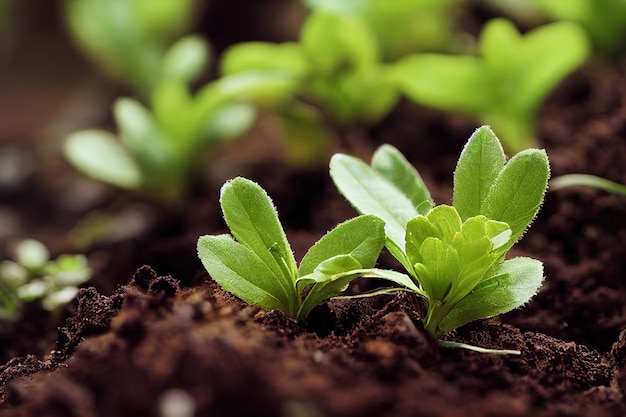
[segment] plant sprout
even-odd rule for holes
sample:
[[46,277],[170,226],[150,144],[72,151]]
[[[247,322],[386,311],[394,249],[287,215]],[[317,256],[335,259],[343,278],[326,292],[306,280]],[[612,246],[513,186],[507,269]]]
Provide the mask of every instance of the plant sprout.
[[543,200],[549,174],[548,160],[545,151],[534,149],[522,151],[507,161],[500,142],[488,127],[481,127],[471,137],[460,156],[454,175],[454,191],[453,204],[435,206],[420,176],[397,149],[389,145],[382,145],[373,156],[371,166],[356,158],[338,153],[330,161],[330,173],[338,189],[360,213],[378,216],[385,222],[386,246],[391,253],[404,267],[418,288],[416,292],[426,299],[427,311],[423,318],[425,329],[437,338],[471,321],[504,313],[525,304],[536,292],[543,280],[542,262],[524,257],[505,260],[505,254],[520,238],[535,216]]
[[342,223],[322,237],[305,255],[298,266],[270,198],[259,185],[247,179],[239,177],[229,181],[222,187],[220,201],[225,220],[233,235],[201,236],[198,241],[198,254],[202,263],[213,279],[226,290],[248,303],[258,305],[265,309],[279,309],[298,320],[304,320],[317,304],[344,291],[352,280],[360,276],[384,278],[404,286],[414,287],[410,279],[402,274],[373,268],[385,240],[384,224],[378,217],[369,215],[360,216]]
[[16,256],[14,261],[8,260],[0,262],[0,319],[12,319],[16,317],[22,304],[28,302],[38,302],[42,308],[50,312],[54,313],[74,298],[78,292],[77,286],[91,279],[91,271],[87,264],[87,259],[82,255],[62,255],[54,260],[49,259],[49,253],[45,246],[37,241],[29,239],[19,243],[15,249]]

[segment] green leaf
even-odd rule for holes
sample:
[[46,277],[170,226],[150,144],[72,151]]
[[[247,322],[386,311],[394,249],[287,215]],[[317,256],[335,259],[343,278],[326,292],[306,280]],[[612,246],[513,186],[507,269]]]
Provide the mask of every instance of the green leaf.
[[540,261],[528,258],[515,258],[503,262],[500,268],[495,276],[482,282],[469,294],[456,305],[440,323],[439,330],[442,335],[476,319],[486,318],[505,313],[523,305],[533,297],[543,282],[543,267]]
[[217,142],[235,138],[242,135],[251,128],[256,120],[257,113],[253,105],[246,103],[239,103],[218,108],[214,111],[206,122],[203,129],[203,136],[206,136],[210,142]]
[[207,65],[209,58],[209,47],[205,39],[199,36],[193,35],[188,35],[174,43],[167,51],[162,61],[161,70],[161,77],[166,80],[176,80],[188,83],[200,75]]
[[371,164],[372,168],[397,187],[413,204],[417,209],[418,213],[424,215],[434,206],[429,192],[421,177],[417,171],[396,148],[388,144],[384,144],[378,148],[373,155]]
[[247,42],[237,44],[231,47],[225,52],[221,62],[221,73],[227,75],[250,71],[265,70],[278,70],[288,72],[298,77],[303,77],[310,71],[309,66],[299,44],[293,43],[274,44],[262,42]]
[[330,160],[330,174],[337,188],[352,205],[358,211],[363,214],[372,214],[382,219],[385,223],[385,232],[387,236],[386,244],[390,252],[408,271],[412,271],[412,266],[405,254],[405,243],[406,225],[409,220],[419,215],[410,198],[405,195],[398,187],[388,181],[385,177],[357,158],[342,154],[335,154]]
[[64,145],[64,152],[69,162],[86,175],[96,180],[112,184],[122,188],[135,189],[141,186],[143,182],[142,172],[133,158],[122,144],[111,134],[104,131],[88,130],[74,133],[69,136]]
[[349,255],[359,262],[361,268],[372,268],[384,244],[385,237],[383,221],[375,216],[369,215],[363,215],[342,223],[326,234],[313,246],[309,250],[301,261],[298,273],[300,277],[310,274],[322,263],[327,260],[340,255]]
[[481,214],[482,205],[495,179],[504,166],[506,159],[503,149],[497,137],[489,127],[483,125],[473,133],[460,155],[454,174],[454,187],[453,204],[463,221],[471,217]]
[[280,278],[268,267],[266,263],[249,248],[235,241],[229,235],[220,235],[216,236],[203,236],[199,238],[197,249],[200,260],[213,279],[222,287],[247,303],[259,305],[265,309],[279,309],[289,312],[291,303],[290,293],[286,292],[280,282]]
[[408,98],[415,102],[447,111],[460,111],[474,115],[493,107],[494,99],[492,81],[485,69],[484,64],[479,58],[468,56],[451,56],[431,54],[415,54],[402,59],[389,67],[389,77]]
[[549,176],[549,163],[545,150],[529,149],[517,154],[507,162],[496,178],[483,202],[481,213],[490,219],[505,222],[510,226],[512,233],[510,247],[520,237],[536,215],[543,200]]
[[252,250],[279,279],[279,281],[286,292],[293,288],[297,274],[297,268],[294,256],[278,218],[277,212],[269,196],[259,185],[245,178],[238,177],[225,183],[221,190],[220,202],[225,220],[233,235],[238,241]]

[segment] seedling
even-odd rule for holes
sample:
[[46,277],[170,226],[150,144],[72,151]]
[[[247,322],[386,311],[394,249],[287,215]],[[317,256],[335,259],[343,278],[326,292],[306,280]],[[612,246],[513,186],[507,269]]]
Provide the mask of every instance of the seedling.
[[86,258],[82,255],[61,255],[54,261],[49,259],[49,253],[45,246],[36,240],[25,240],[17,244],[15,261],[7,260],[0,263],[0,319],[12,319],[16,317],[23,303],[30,302],[38,302],[42,308],[52,313],[56,312],[75,297],[78,292],[77,286],[91,279],[91,271],[87,264]]
[[504,141],[507,150],[514,153],[535,146],[535,122],[536,114],[543,100],[564,77],[585,62],[589,54],[589,46],[585,33],[578,25],[568,22],[559,22],[538,27],[523,35],[506,19],[494,19],[487,24],[480,37],[478,45],[480,56],[428,54],[417,54],[408,56],[390,67],[390,78],[394,79],[401,91],[414,102],[446,111],[464,113],[483,123],[491,125]]
[[504,313],[525,304],[536,292],[543,280],[542,262],[524,257],[504,260],[505,254],[522,235],[535,216],[543,200],[549,175],[548,160],[545,151],[534,149],[522,151],[507,161],[500,142],[488,127],[481,127],[471,137],[460,156],[454,175],[453,205],[434,206],[428,190],[419,175],[398,150],[389,145],[383,145],[373,155],[371,166],[356,158],[338,153],[330,161],[330,173],[338,189],[360,213],[378,216],[385,222],[386,246],[393,256],[402,264],[418,288],[415,292],[426,298],[427,310],[423,318],[425,327],[436,339],[471,321]]
[[198,241],[198,254],[202,263],[213,279],[226,290],[248,303],[258,305],[265,309],[279,309],[298,320],[304,320],[317,304],[344,291],[352,280],[360,276],[385,278],[404,286],[415,287],[409,278],[402,274],[373,268],[385,240],[384,224],[378,217],[370,215],[360,216],[342,223],[322,237],[305,255],[298,267],[270,197],[259,185],[247,179],[239,177],[229,181],[222,187],[220,201],[225,220],[233,235],[201,236]]
[[[198,0],[160,0],[156,2],[141,0],[66,0],[64,10],[68,28],[79,46],[103,71],[113,78],[125,82],[144,97],[149,97],[156,85],[174,75],[169,70],[175,66],[180,54],[179,46],[172,46],[172,42],[188,32],[199,4]],[[198,55],[199,59],[203,59],[202,55]]]

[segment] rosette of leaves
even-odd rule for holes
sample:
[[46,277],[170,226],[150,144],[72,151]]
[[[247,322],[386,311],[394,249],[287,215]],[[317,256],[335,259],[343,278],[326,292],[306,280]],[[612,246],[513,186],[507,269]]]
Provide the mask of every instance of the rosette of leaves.
[[414,287],[410,279],[402,274],[373,268],[385,241],[384,224],[378,217],[370,215],[363,215],[342,223],[325,235],[309,249],[298,266],[279,220],[276,209],[266,192],[257,184],[247,179],[239,177],[229,181],[222,187],[220,201],[225,220],[233,235],[206,235],[199,238],[197,247],[200,260],[213,279],[226,290],[248,303],[258,305],[265,309],[280,309],[296,320],[304,320],[318,303],[344,292],[351,281],[360,276],[386,279],[404,286]]
[[543,280],[543,268],[540,261],[524,257],[505,259],[506,253],[520,238],[535,216],[543,200],[549,175],[549,164],[545,151],[532,149],[520,152],[507,161],[500,142],[488,127],[481,127],[471,137],[460,156],[454,175],[454,194],[452,206],[443,205],[435,206],[426,187],[419,175],[398,150],[388,145],[381,146],[373,156],[371,166],[352,156],[337,154],[331,159],[330,173],[338,189],[360,213],[379,216],[385,223],[386,247],[404,267],[418,288],[416,292],[426,298],[427,310],[423,318],[425,328],[437,338],[473,320],[490,317],[507,312],[524,304],[536,293]]
[[89,280],[92,274],[85,256],[64,254],[51,261],[49,253],[44,245],[37,241],[28,239],[19,243],[15,250],[15,261],[5,260],[0,263],[0,319],[11,319],[16,317],[22,304],[36,302],[44,309],[52,313],[56,312],[66,304],[75,298],[78,292],[77,286]]

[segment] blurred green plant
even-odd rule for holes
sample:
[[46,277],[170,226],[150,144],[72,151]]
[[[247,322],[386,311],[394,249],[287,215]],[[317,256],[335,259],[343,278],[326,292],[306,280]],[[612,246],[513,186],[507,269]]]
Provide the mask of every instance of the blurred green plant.
[[52,313],[58,312],[64,305],[73,300],[78,292],[77,286],[89,280],[92,274],[87,264],[87,259],[82,255],[61,255],[54,260],[50,260],[50,256],[46,247],[40,242],[28,239],[19,243],[15,250],[15,261],[7,260],[0,262],[0,319],[12,319],[16,318],[23,303],[36,302],[44,309]]
[[400,90],[416,103],[447,111],[464,113],[493,128],[499,134],[508,152],[517,152],[535,146],[535,118],[542,101],[564,77],[585,62],[589,54],[589,46],[585,32],[576,24],[568,22],[558,22],[538,27],[523,35],[506,19],[494,19],[487,24],[479,38],[479,56],[431,54],[417,54],[411,55],[390,66],[390,75]]
[[[68,29],[78,45],[97,65],[100,69],[114,79],[124,82],[145,97],[149,97],[155,86],[172,75],[167,71],[175,65],[179,55],[171,49],[171,43],[189,31],[200,3],[198,0],[160,0],[156,1],[136,0],[65,0],[64,9]],[[169,65],[163,65],[163,61],[169,61]]]
[[[140,190],[148,195],[169,203],[177,203],[185,196],[192,176],[206,155],[222,142],[239,136],[255,122],[255,111],[250,102],[271,103],[283,97],[286,91],[290,91],[292,80],[279,74],[261,74],[247,73],[223,77],[205,85],[196,94],[192,94],[184,79],[171,79],[156,86],[152,96],[152,106],[150,110],[136,100],[129,98],[120,98],[114,103],[113,112],[121,141],[110,132],[99,130],[87,130],[71,134],[66,141],[64,150],[67,158],[77,169],[94,179],[130,190]],[[177,72],[190,75],[194,72],[184,67],[183,59],[171,61],[178,67]],[[196,61],[188,59],[189,65],[196,68]]]
[[608,54],[616,55],[626,51],[626,42],[626,3],[622,0],[570,0],[566,1],[556,0],[530,0],[540,11],[557,20],[566,20],[578,23],[587,31],[596,49]]

